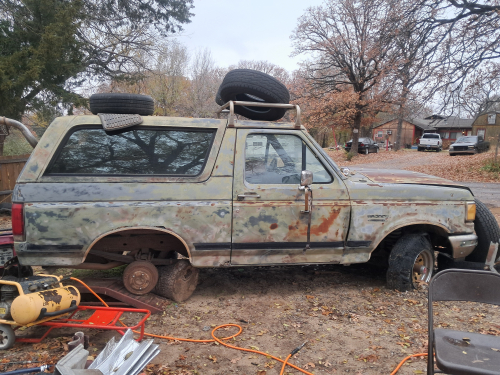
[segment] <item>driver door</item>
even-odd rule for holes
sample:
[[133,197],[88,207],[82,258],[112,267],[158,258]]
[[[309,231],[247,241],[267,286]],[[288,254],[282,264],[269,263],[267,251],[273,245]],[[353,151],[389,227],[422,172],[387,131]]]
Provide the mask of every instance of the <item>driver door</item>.
[[[302,132],[255,129],[238,129],[235,162],[233,192],[233,220],[231,264],[257,265],[259,264],[336,263],[341,261],[349,218],[350,206],[347,191],[343,183],[313,151],[314,147]],[[301,170],[309,170],[313,172],[313,208],[311,214],[310,239],[309,248],[307,240],[309,214],[303,212],[305,207],[305,192],[299,189]]]

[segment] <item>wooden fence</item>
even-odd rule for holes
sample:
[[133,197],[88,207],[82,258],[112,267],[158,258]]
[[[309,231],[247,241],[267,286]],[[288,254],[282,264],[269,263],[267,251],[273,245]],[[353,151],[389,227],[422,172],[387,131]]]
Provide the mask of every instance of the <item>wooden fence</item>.
[[8,206],[12,203],[11,199],[11,195],[15,185],[17,179],[30,155],[29,153],[25,155],[0,156],[0,207],[4,207]]

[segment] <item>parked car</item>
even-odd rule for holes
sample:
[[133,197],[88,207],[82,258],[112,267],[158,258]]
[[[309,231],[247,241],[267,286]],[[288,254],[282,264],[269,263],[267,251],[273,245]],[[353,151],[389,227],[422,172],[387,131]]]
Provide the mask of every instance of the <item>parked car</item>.
[[474,154],[482,152],[489,150],[490,146],[489,142],[484,140],[483,136],[464,136],[457,139],[449,148],[449,155],[453,156],[457,154]]
[[441,138],[439,134],[435,133],[424,133],[421,138],[417,140],[417,150],[419,151],[430,150],[434,150],[438,152],[442,150],[443,143]]
[[[379,146],[375,141],[371,139],[366,137],[363,137],[358,139],[358,153],[366,154],[371,153],[378,153],[379,151]],[[345,149],[348,153],[351,149],[351,148],[353,140],[351,139],[350,141],[346,142]]]
[[[435,252],[453,262],[464,260],[484,264],[492,243],[500,239],[500,230],[494,216],[483,203],[475,199],[470,189],[452,181],[411,171],[371,170],[339,168],[302,125],[298,114],[294,123],[235,119],[235,107],[248,106],[248,102],[231,101],[220,107],[219,113],[228,108],[227,118],[219,119],[152,116],[154,99],[138,95],[116,94],[99,94],[90,98],[90,109],[95,115],[64,116],[54,120],[36,146],[20,175],[12,194],[12,222],[15,250],[22,265],[95,269],[108,269],[127,264],[123,274],[124,287],[136,295],[151,291],[176,301],[186,300],[196,288],[199,268],[289,265],[378,263],[386,266],[388,287],[406,291],[430,280],[435,269]],[[272,108],[295,109],[300,115],[300,108],[289,104],[275,104]],[[256,103],[251,108],[266,108],[266,103]],[[259,96],[257,88],[251,95]]]

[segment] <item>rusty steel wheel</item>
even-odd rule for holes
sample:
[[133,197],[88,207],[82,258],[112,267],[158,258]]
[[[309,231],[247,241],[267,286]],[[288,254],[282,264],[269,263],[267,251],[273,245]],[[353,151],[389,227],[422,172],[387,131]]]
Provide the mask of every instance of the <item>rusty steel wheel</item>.
[[193,267],[187,260],[180,260],[172,265],[170,265],[159,267],[159,280],[155,289],[155,293],[159,295],[170,299],[176,302],[181,302],[187,300],[192,294],[197,286],[199,270]]
[[153,264],[147,261],[134,261],[125,268],[123,275],[123,282],[126,289],[130,292],[136,295],[142,295],[151,292],[155,287],[158,281],[158,270]]
[[387,284],[389,288],[401,291],[407,291],[418,288],[420,284],[430,282],[434,271],[434,254],[432,246],[425,233],[405,234],[395,244],[389,256],[389,266],[387,272]]

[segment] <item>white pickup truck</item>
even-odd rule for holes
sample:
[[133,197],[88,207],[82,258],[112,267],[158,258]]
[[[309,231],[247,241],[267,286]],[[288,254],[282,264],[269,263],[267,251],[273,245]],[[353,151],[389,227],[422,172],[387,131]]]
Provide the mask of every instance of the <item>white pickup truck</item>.
[[427,134],[423,134],[421,138],[417,140],[417,150],[419,151],[430,150],[441,151],[443,143],[441,138],[439,134],[435,133],[425,133]]

